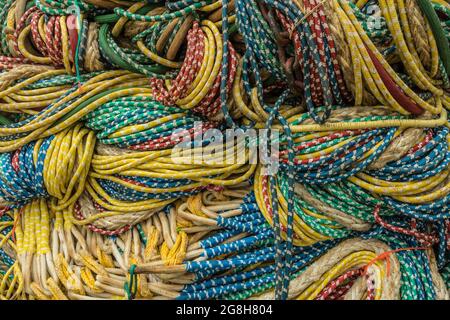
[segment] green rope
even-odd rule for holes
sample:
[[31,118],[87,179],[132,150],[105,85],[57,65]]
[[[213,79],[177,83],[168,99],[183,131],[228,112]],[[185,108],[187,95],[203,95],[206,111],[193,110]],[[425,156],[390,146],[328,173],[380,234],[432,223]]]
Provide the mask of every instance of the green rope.
[[135,273],[136,264],[132,264],[129,270],[130,280],[129,282],[125,282],[124,287],[124,289],[127,295],[128,300],[130,300],[134,299],[135,296],[137,291],[137,276]]
[[430,0],[418,0],[418,4],[426,17],[430,25],[438,47],[439,55],[445,67],[447,74],[450,74],[450,53],[449,42],[447,38],[440,22],[439,18],[432,5]]
[[77,24],[79,28],[79,32],[78,35],[76,48],[75,53],[75,66],[77,82],[78,86],[81,86],[81,79],[79,62],[78,58],[79,54],[79,50],[81,43],[81,36],[84,30],[83,29],[83,25],[81,17],[81,11],[79,5],[79,0],[75,0],[76,16],[77,20]]

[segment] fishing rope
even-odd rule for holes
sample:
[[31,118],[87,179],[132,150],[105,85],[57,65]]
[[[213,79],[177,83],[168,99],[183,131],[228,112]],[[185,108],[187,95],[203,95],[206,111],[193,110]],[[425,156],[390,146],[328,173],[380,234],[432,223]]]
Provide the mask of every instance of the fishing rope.
[[450,107],[450,4],[442,0],[200,0],[131,2],[106,0],[3,0],[0,9],[0,243],[0,299],[76,300],[135,299],[171,299],[188,300],[221,299],[375,300],[386,299],[421,300],[449,299],[450,259],[450,163],[448,111]]

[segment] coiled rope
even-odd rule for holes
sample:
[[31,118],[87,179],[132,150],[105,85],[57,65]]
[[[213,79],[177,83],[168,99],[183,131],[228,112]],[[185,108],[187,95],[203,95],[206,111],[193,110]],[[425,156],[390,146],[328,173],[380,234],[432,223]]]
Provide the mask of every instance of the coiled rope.
[[[322,300],[359,299],[449,299],[450,197],[448,110],[450,106],[450,4],[442,0],[245,0],[121,1],[99,0],[3,0],[0,9],[0,270],[0,299],[311,299]],[[258,129],[265,134],[225,142],[231,131],[244,134]]]

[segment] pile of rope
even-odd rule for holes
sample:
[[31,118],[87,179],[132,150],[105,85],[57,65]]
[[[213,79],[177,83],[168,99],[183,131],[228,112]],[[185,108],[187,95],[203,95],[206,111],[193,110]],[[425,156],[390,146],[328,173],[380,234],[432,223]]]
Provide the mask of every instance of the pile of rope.
[[303,299],[317,300],[450,299],[450,128],[447,112],[450,108],[450,1],[440,0],[217,0],[145,1],[97,0],[0,0],[0,299],[78,300],[125,299]]

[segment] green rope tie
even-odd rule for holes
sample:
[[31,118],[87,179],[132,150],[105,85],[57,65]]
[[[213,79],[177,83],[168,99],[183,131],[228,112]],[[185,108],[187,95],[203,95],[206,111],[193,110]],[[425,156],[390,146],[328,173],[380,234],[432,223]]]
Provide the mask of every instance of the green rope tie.
[[80,88],[82,84],[81,78],[79,62],[78,58],[79,54],[79,49],[81,45],[81,36],[83,32],[83,25],[81,17],[81,12],[79,4],[79,0],[75,0],[75,4],[74,2],[75,7],[76,19],[79,30],[77,41],[77,43],[75,53],[75,67],[77,83]]
[[135,273],[136,264],[132,264],[129,270],[130,280],[129,282],[125,282],[124,287],[128,300],[132,300],[135,298],[137,290],[137,276]]

